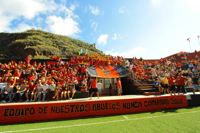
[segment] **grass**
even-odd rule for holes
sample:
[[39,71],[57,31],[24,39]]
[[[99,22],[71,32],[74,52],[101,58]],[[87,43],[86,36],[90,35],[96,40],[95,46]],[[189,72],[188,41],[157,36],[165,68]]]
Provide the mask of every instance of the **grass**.
[[46,122],[26,124],[4,125],[0,125],[0,133],[7,132],[16,132],[20,133],[24,132],[39,133],[92,133],[161,133],[200,133],[200,107],[196,107],[194,108],[189,108],[173,110],[166,110],[157,112],[153,112],[134,114],[130,114],[114,116],[103,117],[89,118],[69,120],[58,121]]

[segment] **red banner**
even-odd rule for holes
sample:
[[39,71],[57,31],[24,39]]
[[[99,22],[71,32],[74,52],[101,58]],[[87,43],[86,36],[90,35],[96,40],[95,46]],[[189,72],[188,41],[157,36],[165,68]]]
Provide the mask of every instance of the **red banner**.
[[66,101],[54,102],[36,103],[14,104],[8,104],[0,105],[0,124],[22,123],[29,122],[44,121],[51,120],[64,119],[77,118],[91,116],[100,116],[120,114],[140,112],[154,111],[158,110],[167,109],[179,108],[183,107],[187,107],[187,101],[185,96],[183,95],[179,95],[181,96],[166,96],[146,98],[134,98],[130,99],[112,100],[108,100],[86,101],[72,102]]

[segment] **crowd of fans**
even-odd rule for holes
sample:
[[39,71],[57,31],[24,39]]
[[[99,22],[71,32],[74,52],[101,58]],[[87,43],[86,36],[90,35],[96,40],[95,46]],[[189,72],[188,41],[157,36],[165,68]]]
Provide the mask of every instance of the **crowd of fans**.
[[[11,61],[7,63],[0,63],[0,101],[14,102],[23,101],[45,101],[53,99],[57,100],[64,99],[72,99],[76,91],[88,91],[89,88],[92,88],[91,84],[92,82],[91,77],[89,77],[86,71],[87,67],[92,66],[121,65],[126,67],[132,74],[132,80],[138,81],[141,83],[152,83],[159,88],[161,93],[184,93],[187,91],[186,88],[193,88],[194,91],[200,89],[200,56],[197,51],[194,58],[190,59],[187,53],[182,53],[177,56],[171,56],[167,58],[158,60],[145,60],[134,58],[130,60],[127,60],[121,57],[93,55],[87,56],[89,55],[76,56],[72,57],[67,61],[63,61],[59,58],[52,58],[52,61],[42,62],[31,61],[30,58],[26,58],[25,61]],[[121,95],[122,91],[118,91],[118,95]],[[122,86],[118,85],[118,88],[122,88]]]
[[195,92],[196,91],[200,90],[200,52],[195,51],[197,52],[191,53],[186,53],[182,52],[164,59],[156,60],[144,60],[135,58],[134,57],[130,63],[130,67],[129,69],[133,71],[134,77],[134,79],[140,81],[149,83],[153,83],[159,90],[162,93],[170,93],[171,95],[177,93],[185,93],[188,91],[187,90]]
[[[87,67],[93,65],[93,66],[116,65],[122,65],[124,59],[120,57],[104,56],[94,55],[87,56],[89,55],[77,56],[72,57],[67,61],[63,61],[58,57],[53,57],[51,61],[46,62],[42,62],[31,61],[28,56],[24,61],[15,62],[17,61],[11,61],[7,63],[0,63],[0,100],[5,102],[5,101],[9,102],[22,101],[26,100],[27,101],[45,101],[53,99],[57,100],[64,99],[72,99],[76,91],[88,91],[88,88],[91,88],[91,79],[86,72]],[[51,95],[53,91],[53,96]]]

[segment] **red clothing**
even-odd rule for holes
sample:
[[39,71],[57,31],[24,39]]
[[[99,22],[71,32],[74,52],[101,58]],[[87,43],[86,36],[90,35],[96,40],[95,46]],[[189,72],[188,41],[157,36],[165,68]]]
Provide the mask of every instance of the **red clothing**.
[[79,82],[83,80],[83,78],[79,76],[79,77],[76,78]]
[[86,73],[86,68],[84,67],[81,68],[81,73]]
[[28,55],[25,59],[26,63],[29,64],[30,64],[31,59]]
[[31,91],[35,91],[34,90],[36,86],[34,85],[32,85],[30,84],[28,89]]
[[116,85],[117,89],[121,89],[122,87],[120,79],[119,81],[118,79]]
[[65,81],[61,80],[60,83],[61,86],[64,86],[65,85]]
[[15,81],[15,80],[12,79],[8,82],[12,85],[14,85]]
[[32,81],[36,79],[37,78],[33,75],[30,75],[28,78],[29,81]]
[[184,87],[186,79],[187,78],[185,78],[182,76],[178,76],[176,80],[176,84],[179,85],[183,85]]
[[176,65],[176,67],[180,68],[181,67],[181,63],[178,62]]
[[169,85],[175,85],[176,79],[173,77],[168,77],[168,81]]
[[91,88],[97,88],[97,83],[96,79],[93,79],[91,83]]
[[51,77],[47,79],[47,84],[49,85],[53,83],[51,82],[53,82]]
[[9,70],[5,75],[5,77],[8,77],[12,75]]
[[20,77],[20,72],[19,71],[15,71],[14,73],[14,77]]

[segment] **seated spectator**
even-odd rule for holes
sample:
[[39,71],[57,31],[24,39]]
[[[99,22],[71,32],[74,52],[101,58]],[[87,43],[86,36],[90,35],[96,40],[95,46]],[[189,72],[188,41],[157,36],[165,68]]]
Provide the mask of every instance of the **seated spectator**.
[[41,101],[42,99],[41,100],[42,97],[43,89],[41,80],[40,79],[36,85],[35,93],[34,97],[34,101]]
[[[46,99],[49,96],[49,85],[46,83],[46,81],[42,83],[41,87],[42,87],[42,101],[48,100]],[[49,99],[48,99],[49,100]]]
[[53,97],[53,99],[59,100],[60,98],[60,94],[62,90],[62,87],[60,83],[58,81],[55,89],[55,93]]
[[75,84],[74,82],[71,82],[71,84],[69,84],[69,93],[71,94],[71,98],[70,96],[69,94],[69,99],[73,99],[74,96],[76,91]]
[[5,88],[7,85],[7,83],[0,83],[0,101],[6,102],[5,101]]
[[5,101],[6,100],[8,100],[8,102],[12,102],[13,98],[14,98],[13,91],[14,86],[9,82],[8,82],[6,87],[5,88],[4,95],[6,95]]
[[[29,96],[28,96],[27,90],[28,90],[28,82],[26,80],[23,80],[21,83],[18,84],[20,85],[20,89],[22,91],[22,89],[24,94],[25,94],[26,99],[28,101]],[[23,101],[24,99],[22,99]],[[22,97],[23,98],[23,97]]]
[[69,99],[69,93],[70,93],[68,89],[68,85],[67,84],[62,87],[61,95],[61,99],[67,99],[67,96]]
[[26,89],[26,88],[21,87],[21,84],[17,84],[19,85],[16,85],[16,91],[17,89],[16,96],[17,94],[16,98],[17,96],[17,101],[22,102],[23,101],[23,97],[25,93]]
[[28,81],[27,82],[26,80],[24,85],[26,88],[25,94],[27,102],[28,101],[33,101],[34,99],[34,93],[36,85],[35,85],[34,81],[31,81],[29,84]]
[[8,102],[13,102],[15,96],[16,90],[15,92],[14,87],[16,83],[16,78],[14,77],[10,77],[7,84],[5,88],[5,92],[3,93],[7,94]]
[[55,81],[52,80],[52,81],[48,83],[49,87],[49,98],[47,99],[51,99],[53,96],[51,95],[54,95],[56,87]]
[[21,73],[19,69],[15,69],[14,74],[13,74],[16,79],[19,79],[21,75]]
[[193,93],[194,95],[196,91],[200,91],[200,79],[199,77],[197,84],[195,85],[193,85],[194,90],[193,88]]

